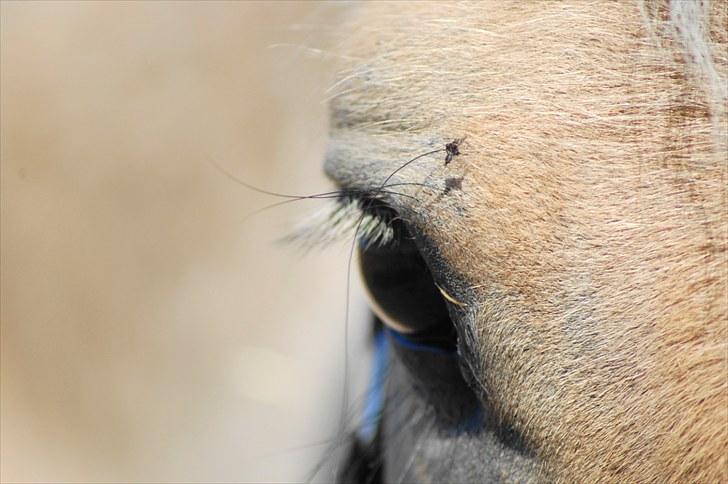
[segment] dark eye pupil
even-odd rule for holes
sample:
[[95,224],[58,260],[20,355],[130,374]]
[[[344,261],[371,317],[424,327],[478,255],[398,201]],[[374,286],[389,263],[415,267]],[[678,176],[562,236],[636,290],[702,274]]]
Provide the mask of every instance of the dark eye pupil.
[[445,302],[433,280],[431,273],[403,222],[398,220],[391,223],[402,225],[394,231],[399,235],[392,243],[379,247],[360,248],[360,262],[363,278],[372,301],[373,309],[384,323],[421,344],[435,345],[447,349],[455,349],[456,335]]

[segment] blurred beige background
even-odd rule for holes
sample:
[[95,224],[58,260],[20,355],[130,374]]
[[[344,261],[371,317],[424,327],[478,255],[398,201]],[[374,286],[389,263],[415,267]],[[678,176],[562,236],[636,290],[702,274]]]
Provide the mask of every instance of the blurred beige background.
[[[308,193],[330,189],[319,169],[326,140],[325,99],[336,61],[327,51],[338,42],[332,31],[350,7],[321,3],[125,3],[1,2],[1,295],[0,478],[4,481],[300,481],[327,448],[315,445],[333,434],[340,406],[347,246],[307,254],[273,243],[314,206],[309,202],[294,203],[243,221],[254,209],[278,201],[238,186],[215,169],[212,161],[259,187],[290,193]],[[364,308],[355,294],[352,312],[352,341],[367,330],[359,320]]]

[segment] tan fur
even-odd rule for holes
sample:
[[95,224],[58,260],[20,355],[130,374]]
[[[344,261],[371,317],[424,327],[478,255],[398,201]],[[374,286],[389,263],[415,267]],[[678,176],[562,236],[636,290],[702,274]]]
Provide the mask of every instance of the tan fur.
[[451,294],[472,309],[482,358],[477,373],[499,416],[523,432],[543,463],[543,478],[569,482],[727,482],[728,417],[726,207],[726,2],[699,3],[692,9],[674,3],[498,2],[446,5],[427,2],[365,5],[357,15],[344,51],[353,61],[337,86],[333,140],[368,139],[346,148],[355,156],[406,161],[402,151],[416,154],[419,140],[446,140],[467,136],[460,156],[447,168],[435,162],[403,171],[402,181],[434,182],[456,173],[464,177],[462,192],[438,199],[418,190],[422,203],[399,201],[414,212],[413,220],[436,242],[448,263],[473,287],[470,294]]

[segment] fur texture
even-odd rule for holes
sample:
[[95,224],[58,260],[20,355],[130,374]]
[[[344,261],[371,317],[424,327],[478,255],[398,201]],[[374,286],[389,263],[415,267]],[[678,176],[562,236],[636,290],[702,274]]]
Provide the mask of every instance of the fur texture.
[[390,196],[392,205],[406,215],[436,245],[439,258],[466,284],[448,288],[455,297],[469,302],[468,311],[457,323],[476,357],[472,365],[481,395],[495,415],[522,434],[537,455],[542,479],[572,482],[727,482],[728,415],[727,302],[726,76],[728,72],[726,2],[493,2],[444,5],[429,2],[363,5],[349,26],[342,50],[351,62],[336,86],[332,101],[332,141],[327,170],[347,185],[374,188],[410,156],[467,135],[459,156],[447,166],[435,156],[404,170],[391,180],[442,186],[448,177],[462,177],[461,186],[445,194],[422,188],[401,189],[417,198]]

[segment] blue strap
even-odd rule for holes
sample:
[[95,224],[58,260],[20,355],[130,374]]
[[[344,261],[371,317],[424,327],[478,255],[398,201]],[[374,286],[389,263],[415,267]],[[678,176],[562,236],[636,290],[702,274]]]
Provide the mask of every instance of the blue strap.
[[388,342],[384,331],[379,330],[375,336],[375,343],[373,365],[370,377],[369,389],[367,395],[363,413],[362,424],[359,429],[358,434],[360,440],[366,443],[372,442],[375,438],[384,404],[384,386],[386,370],[389,362],[389,353]]
[[442,355],[452,356],[456,356],[457,352],[454,350],[448,350],[440,347],[421,344],[413,341],[404,334],[385,327],[385,330],[396,343],[412,351],[425,352]]

